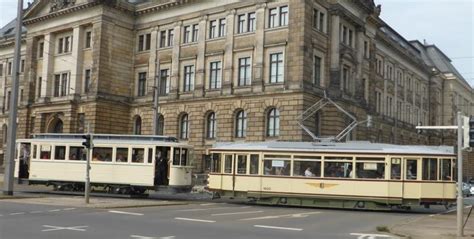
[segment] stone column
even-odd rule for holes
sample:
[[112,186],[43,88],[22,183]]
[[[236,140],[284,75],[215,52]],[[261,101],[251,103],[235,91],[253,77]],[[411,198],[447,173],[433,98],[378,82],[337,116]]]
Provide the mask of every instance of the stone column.
[[233,69],[233,48],[234,32],[234,28],[235,10],[231,10],[226,18],[226,37],[225,46],[223,70],[222,95],[228,95],[232,94],[233,82],[233,73],[232,75]]
[[356,43],[355,41],[356,49],[356,55],[357,59],[356,66],[356,72],[354,81],[355,93],[355,97],[358,102],[361,103],[365,102],[364,93],[365,89],[365,85],[364,85],[362,80],[363,76],[362,72],[364,53],[364,30],[362,27],[358,27],[356,31]]
[[44,53],[43,58],[42,81],[40,92],[40,101],[46,97],[52,97],[53,81],[53,72],[55,49],[55,43],[54,45],[55,37],[50,33],[44,36]]
[[341,95],[340,83],[340,18],[336,12],[331,15],[331,35],[330,43],[331,41],[330,56],[330,80],[328,86],[328,92],[331,96],[336,97]]
[[153,95],[154,90],[155,82],[159,69],[157,69],[158,53],[157,54],[158,44],[158,27],[154,27],[151,33],[151,44],[149,56],[148,68],[147,79],[148,77],[147,84],[147,94],[149,94]]
[[70,80],[70,84],[69,91],[71,95],[75,94],[79,94],[82,92],[83,72],[83,54],[82,50],[84,45],[83,38],[84,40],[84,29],[79,26],[73,29],[72,44],[72,58],[75,59],[76,63],[71,69]]
[[256,20],[255,43],[255,49],[254,56],[252,60],[253,64],[253,72],[252,87],[254,92],[263,92],[264,83],[263,74],[264,70],[263,66],[264,58],[264,53],[265,19],[266,3],[261,3],[263,4],[258,5],[256,12]]
[[196,97],[201,97],[204,95],[205,87],[205,68],[206,64],[205,60],[206,42],[206,29],[208,16],[203,16],[200,21],[199,23],[198,44],[198,52],[196,61],[195,82],[195,89],[194,93]]
[[171,67],[170,86],[170,91],[169,98],[171,99],[175,99],[178,97],[180,74],[180,50],[181,34],[182,21],[176,23],[174,27],[174,35],[172,53],[172,63]]

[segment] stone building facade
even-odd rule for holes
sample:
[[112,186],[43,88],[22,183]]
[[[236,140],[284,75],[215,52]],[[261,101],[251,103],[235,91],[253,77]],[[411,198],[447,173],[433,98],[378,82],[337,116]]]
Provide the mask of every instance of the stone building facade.
[[[82,133],[89,124],[92,132],[122,134],[153,134],[153,110],[154,90],[158,87],[159,95],[158,122],[156,126],[159,134],[170,135],[194,145],[196,157],[195,164],[198,171],[207,169],[204,151],[218,141],[260,141],[269,140],[298,141],[311,139],[297,124],[297,118],[306,109],[322,98],[325,93],[361,121],[373,115],[373,127],[360,126],[349,135],[347,139],[404,144],[444,144],[441,132],[425,132],[419,135],[414,128],[417,124],[428,125],[447,123],[436,116],[451,106],[442,103],[446,98],[447,82],[460,82],[433,71],[439,65],[427,63],[424,52],[430,50],[430,46],[407,41],[379,17],[381,9],[370,0],[349,1],[335,0],[322,0],[236,1],[156,0],[152,1],[100,0],[53,1],[37,0],[26,10],[23,22],[27,31],[23,38],[20,92],[18,138],[26,138],[35,133],[51,132]],[[8,114],[7,97],[11,88],[11,74],[8,70],[13,57],[13,36],[10,24],[1,29],[0,52],[1,106],[0,122],[5,133]],[[349,124],[350,120],[335,108],[328,106],[305,123],[317,136],[334,136]],[[472,114],[472,89],[464,84],[462,92],[452,86],[449,94],[457,94],[467,101],[466,114]]]

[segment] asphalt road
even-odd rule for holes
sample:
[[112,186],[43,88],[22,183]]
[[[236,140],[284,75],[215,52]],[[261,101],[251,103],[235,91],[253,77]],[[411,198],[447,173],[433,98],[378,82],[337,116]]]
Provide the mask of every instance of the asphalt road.
[[[409,213],[338,210],[285,207],[274,207],[240,204],[205,202],[194,202],[188,205],[119,209],[92,209],[31,204],[4,201],[0,203],[0,239],[25,239],[29,238],[42,239],[66,238],[70,239],[89,238],[113,239],[128,238],[194,239],[205,238],[223,238],[227,239],[240,238],[276,239],[301,238],[320,238],[325,239],[338,238],[361,238],[361,234],[369,234],[376,233],[375,227],[383,225],[391,225],[445,210],[441,208],[428,210],[419,209]],[[381,236],[373,238],[388,238]]]

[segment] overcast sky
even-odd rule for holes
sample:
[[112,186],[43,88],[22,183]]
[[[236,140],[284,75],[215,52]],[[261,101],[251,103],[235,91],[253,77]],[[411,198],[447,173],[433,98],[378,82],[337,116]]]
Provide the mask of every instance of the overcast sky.
[[[381,17],[394,29],[408,40],[418,39],[422,43],[424,39],[430,44],[435,44],[447,55],[458,70],[470,84],[474,86],[474,0],[375,0],[376,4],[382,4],[382,10]],[[0,0],[0,27],[6,24],[16,16],[16,0]],[[24,0],[26,6],[26,2],[33,0]]]

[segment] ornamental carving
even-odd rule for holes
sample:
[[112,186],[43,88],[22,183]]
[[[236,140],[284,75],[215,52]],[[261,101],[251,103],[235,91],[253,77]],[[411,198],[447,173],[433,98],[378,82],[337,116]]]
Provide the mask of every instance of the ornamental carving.
[[74,5],[76,1],[77,0],[52,0],[51,3],[50,12],[53,12],[58,11],[62,9],[67,8]]

